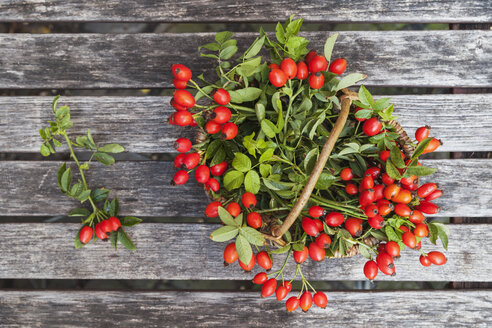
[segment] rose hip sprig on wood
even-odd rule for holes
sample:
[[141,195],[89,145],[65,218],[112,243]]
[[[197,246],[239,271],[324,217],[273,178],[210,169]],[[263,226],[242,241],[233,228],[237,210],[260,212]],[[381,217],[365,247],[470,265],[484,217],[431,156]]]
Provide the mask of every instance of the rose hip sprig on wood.
[[[118,241],[126,248],[132,250],[136,249],[135,245],[123,229],[124,226],[128,227],[140,223],[141,219],[129,216],[118,219],[119,203],[117,198],[109,199],[110,190],[103,187],[90,189],[84,173],[89,170],[93,159],[105,165],[113,165],[115,160],[111,153],[120,153],[125,150],[121,145],[113,143],[100,146],[96,145],[89,130],[86,135],[72,139],[66,131],[73,125],[70,114],[70,108],[66,106],[58,107],[59,95],[52,102],[52,110],[55,117],[55,121],[49,121],[49,126],[38,131],[43,141],[40,149],[42,156],[48,156],[55,153],[55,148],[60,147],[65,143],[70,151],[70,156],[74,161],[78,169],[79,179],[73,184],[74,175],[66,163],[62,164],[57,173],[57,182],[62,193],[81,202],[90,204],[90,208],[82,207],[71,210],[68,216],[81,217],[82,225],[75,238],[75,248],[83,247],[92,240],[99,239],[105,241],[109,240],[116,250]],[[90,158],[82,164],[74,150],[76,148],[91,152]],[[103,205],[98,208],[98,204]]]
[[[426,253],[421,250],[421,239],[428,238],[435,245],[438,238],[447,249],[447,228],[441,222],[427,221],[425,215],[437,213],[438,207],[432,201],[441,196],[442,192],[435,183],[420,184],[419,177],[433,174],[437,169],[422,166],[419,161],[420,156],[438,149],[441,141],[429,136],[429,127],[418,128],[414,142],[395,120],[389,98],[375,99],[362,84],[357,92],[346,89],[366,77],[360,73],[345,74],[348,62],[342,58],[330,60],[337,34],[327,37],[323,53],[307,49],[308,40],[297,35],[303,21],[291,18],[284,24],[277,24],[274,42],[260,29],[260,35],[243,54],[234,60],[238,48],[231,32],[218,32],[214,42],[199,47],[201,56],[215,60],[218,80],[212,82],[199,75],[196,82],[192,80],[192,72],[185,65],[175,64],[172,68],[176,90],[171,103],[176,110],[169,120],[171,124],[186,126],[198,125],[199,132],[195,145],[187,138],[179,138],[174,145],[178,153],[174,162],[177,170],[172,183],[185,184],[194,170],[195,180],[203,185],[213,200],[204,211],[208,218],[219,218],[224,225],[211,234],[211,240],[228,243],[223,253],[225,266],[236,262],[246,272],[259,268],[266,271],[255,274],[253,282],[261,286],[261,297],[275,296],[280,301],[286,299],[286,310],[293,311],[299,307],[306,312],[313,304],[325,308],[328,300],[324,292],[316,291],[303,274],[302,267],[307,261],[321,262],[328,258],[362,255],[369,259],[362,271],[372,281],[380,271],[388,275],[396,274],[396,260],[405,247],[419,251],[422,265],[443,265],[446,261],[445,255],[436,251]],[[301,287],[295,296],[288,297],[294,279],[301,279]],[[273,254],[286,254],[280,268],[274,267]],[[263,47],[270,52],[267,63],[258,55]],[[289,278],[287,271],[288,262],[297,263]],[[195,95],[184,88],[196,89]]]

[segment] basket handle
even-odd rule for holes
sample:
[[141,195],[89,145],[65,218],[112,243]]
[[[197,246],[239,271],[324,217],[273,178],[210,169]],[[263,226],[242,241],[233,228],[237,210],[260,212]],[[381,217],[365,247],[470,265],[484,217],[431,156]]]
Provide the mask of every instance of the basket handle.
[[281,226],[277,225],[271,228],[271,235],[263,234],[264,238],[274,241],[281,246],[286,245],[281,238],[289,229],[298,217],[309,199],[314,188],[321,174],[332,151],[338,138],[344,127],[347,120],[352,100],[357,100],[358,98],[357,93],[354,92],[347,89],[342,89],[343,94],[340,98],[341,102],[341,111],[331,132],[323,147],[320,155],[303,190],[296,203]]

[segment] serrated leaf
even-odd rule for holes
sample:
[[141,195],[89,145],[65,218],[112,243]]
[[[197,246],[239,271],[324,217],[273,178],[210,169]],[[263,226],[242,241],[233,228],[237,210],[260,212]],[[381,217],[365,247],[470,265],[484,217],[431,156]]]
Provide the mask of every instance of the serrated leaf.
[[310,173],[314,167],[315,163],[316,163],[319,151],[318,148],[314,148],[310,150],[306,155],[303,162],[304,168],[306,171],[306,173]]
[[98,151],[105,153],[120,153],[124,151],[125,149],[121,145],[114,143],[110,143],[112,144],[107,144],[100,148],[98,148]]
[[427,146],[433,138],[431,137],[430,137],[421,141],[416,148],[413,153],[411,159],[414,159],[418,157],[423,154],[424,151]]
[[387,224],[384,228],[387,238],[391,241],[399,241],[400,239],[392,227],[388,225]]
[[319,190],[328,190],[330,187],[334,182],[336,178],[331,174],[326,172],[323,172],[319,177],[317,182],[316,183],[315,188]]
[[84,208],[75,208],[77,209],[73,209],[69,212],[68,216],[83,216],[85,217],[90,215],[91,213],[88,209]]
[[229,226],[236,226],[236,222],[235,222],[233,217],[232,216],[224,207],[220,206],[219,208],[218,206],[218,211],[219,217],[223,223]]
[[305,245],[304,244],[299,242],[300,243],[294,243],[292,246],[294,251],[303,251],[305,247]]
[[279,21],[276,26],[276,37],[279,43],[284,44],[286,40],[285,39],[285,32],[283,27],[281,23]]
[[40,147],[40,153],[44,156],[46,157],[50,155],[50,150],[47,145],[43,143]]
[[109,214],[112,216],[116,217],[118,215],[119,211],[119,202],[117,198],[114,198],[110,203],[109,210]]
[[61,182],[60,180],[61,186],[61,188],[63,192],[67,192],[70,186],[72,179],[71,169],[69,168],[65,170],[61,177]]
[[338,33],[335,33],[327,38],[324,45],[324,55],[329,64],[331,60],[331,58],[332,53],[337,37],[338,37]]
[[236,225],[239,227],[241,227],[243,223],[243,213],[240,213],[234,220]]
[[241,153],[236,153],[232,162],[232,166],[237,170],[242,172],[246,172],[250,170],[251,168],[251,162],[250,158],[246,155]]
[[213,241],[220,242],[224,242],[232,239],[237,236],[237,235],[239,231],[238,227],[234,226],[227,225],[222,227],[221,227],[213,232],[210,236],[210,237]]
[[381,111],[389,106],[390,98],[381,98],[377,100],[376,100],[372,106],[373,110],[377,112]]
[[294,183],[290,183],[278,181],[270,180],[272,179],[267,179],[263,178],[263,182],[267,188],[268,188],[272,190],[287,190],[291,189],[294,185],[297,185]]
[[231,103],[236,103],[238,104],[244,102],[248,102],[253,101],[259,98],[262,92],[262,90],[258,88],[252,87],[249,87],[245,88],[232,91],[228,91],[231,97]]
[[91,193],[91,198],[96,202],[104,201],[108,196],[110,191],[109,189],[98,188],[98,189],[93,190]]
[[86,201],[90,196],[91,194],[91,190],[85,190],[81,192],[77,197],[77,199],[78,199],[82,202]]
[[128,249],[133,251],[136,250],[136,246],[134,244],[123,229],[121,229],[118,231],[118,235],[117,237],[121,244]]
[[270,253],[275,254],[282,254],[288,252],[291,248],[292,246],[289,244],[286,245],[280,248],[273,250],[270,251]]
[[226,189],[230,191],[231,190],[241,187],[244,181],[244,173],[241,172],[236,170],[231,170],[226,173],[224,177],[224,185]]
[[120,219],[120,222],[122,226],[126,226],[128,227],[133,226],[141,222],[142,222],[142,220],[136,217],[132,216],[127,216]]
[[217,51],[221,48],[220,47],[217,43],[213,42],[214,43],[210,43],[203,45],[199,46],[198,49],[199,51],[203,48],[213,51]]
[[247,265],[251,260],[253,255],[252,250],[250,243],[246,240],[246,238],[241,235],[238,235],[235,242],[236,250],[238,252],[239,258],[240,261]]
[[276,127],[270,120],[266,119],[262,121],[261,122],[261,128],[264,133],[270,138],[274,138],[275,137],[277,128]]
[[398,147],[394,146],[390,148],[390,158],[392,163],[398,168],[405,168],[405,164],[402,158],[400,149]]
[[111,165],[115,162],[114,158],[106,153],[97,152],[94,154],[94,158],[99,162],[105,165]]
[[407,168],[406,173],[411,174],[409,175],[423,176],[427,176],[432,174],[436,172],[437,170],[437,168],[433,168],[422,166],[413,166]]
[[386,162],[386,172],[392,179],[399,180],[401,179],[401,176],[399,172],[392,162],[388,160]]
[[433,224],[429,224],[428,226],[429,230],[429,241],[435,245],[438,237],[439,232],[438,228],[434,225]]
[[336,91],[349,87],[353,85],[357,82],[366,78],[366,75],[358,73],[352,73],[342,78],[338,83],[335,91]]
[[227,60],[231,58],[238,50],[238,47],[234,45],[232,45],[222,49],[219,53],[219,58],[222,60]]
[[361,255],[368,259],[371,259],[372,257],[366,245],[364,244],[359,243],[359,251]]
[[267,178],[270,174],[270,173],[272,166],[269,164],[260,164],[259,171],[260,169],[260,173],[263,178]]
[[258,174],[255,170],[251,170],[249,171],[248,171],[245,177],[244,182],[245,190],[254,194],[258,193],[260,189],[260,178]]
[[372,117],[373,111],[370,109],[363,109],[358,111],[354,114],[356,118],[363,118],[368,119]]
[[380,230],[371,230],[370,233],[372,236],[379,240],[384,241],[388,241],[388,239],[386,235]]
[[259,39],[256,39],[253,43],[252,45],[245,54],[244,57],[246,59],[256,56],[260,51],[263,46],[265,40],[265,36],[263,36]]
[[261,163],[262,163],[271,159],[273,155],[274,151],[274,149],[273,148],[269,148],[260,156],[259,161]]
[[250,227],[245,226],[247,227],[242,227],[239,232],[239,234],[246,238],[247,241],[251,244],[259,246],[263,246],[265,242],[265,239],[260,232]]
[[111,243],[115,249],[116,251],[117,247],[118,237],[118,232],[114,231],[113,231],[110,236],[110,241]]
[[221,44],[232,38],[233,34],[232,32],[227,31],[224,31],[216,33],[215,37],[215,41],[220,44]]

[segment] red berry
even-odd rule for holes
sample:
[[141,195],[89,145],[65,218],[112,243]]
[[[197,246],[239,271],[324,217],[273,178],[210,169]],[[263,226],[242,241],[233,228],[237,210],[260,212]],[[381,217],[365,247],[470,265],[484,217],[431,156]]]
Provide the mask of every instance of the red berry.
[[269,79],[270,83],[276,87],[280,87],[284,86],[287,80],[287,75],[280,69],[274,69],[270,71],[269,75]]
[[242,262],[241,261],[241,260],[238,261],[240,266],[244,271],[248,272],[252,270],[254,268],[255,264],[255,257],[253,253],[250,261],[247,265]]
[[304,262],[307,258],[309,254],[309,250],[305,245],[302,251],[298,251],[294,250],[293,255],[293,257],[296,263],[300,264]]
[[311,206],[309,210],[309,215],[314,218],[318,218],[324,215],[325,211],[322,207],[315,205],[316,206]]
[[222,204],[218,201],[214,201],[210,203],[209,203],[206,208],[205,211],[206,216],[210,218],[214,218],[218,216],[218,207],[222,207]]
[[211,190],[214,192],[218,192],[220,189],[220,185],[217,179],[213,178],[209,178],[205,184],[205,188],[206,186],[207,190]]
[[447,260],[443,253],[436,251],[432,251],[427,254],[428,257],[430,262],[435,265],[442,265],[446,263],[447,261]]
[[379,157],[381,160],[385,162],[390,156],[390,151],[386,150],[384,150],[380,152]]
[[210,172],[209,168],[205,165],[199,165],[195,171],[195,178],[198,183],[205,183],[209,180],[210,176]]
[[380,215],[379,214],[375,216],[368,219],[368,222],[371,227],[375,229],[380,229],[384,227],[385,223],[384,218]]
[[423,126],[425,127],[421,127],[416,130],[415,135],[416,140],[419,142],[429,137],[429,131],[430,127],[428,126]]
[[317,56],[317,55],[316,51],[310,51],[305,57],[305,61],[308,65],[310,61],[316,56]]
[[429,143],[425,149],[424,148],[423,154],[425,154],[430,153],[434,151],[441,145],[442,145],[442,141],[438,139],[434,138],[433,137]]
[[316,242],[314,242],[309,245],[309,255],[313,261],[320,261],[324,260],[325,256],[325,250],[324,248],[319,246]]
[[315,293],[313,297],[313,300],[316,305],[321,308],[325,308],[327,305],[327,297],[324,292],[319,291]]
[[373,136],[377,134],[381,131],[382,127],[382,123],[375,117],[373,117],[364,122],[363,126],[363,130],[365,134],[369,136]]
[[107,219],[100,222],[100,227],[101,231],[105,233],[109,233],[112,232],[112,225]]
[[173,178],[172,184],[175,185],[181,185],[185,184],[188,180],[189,176],[187,171],[183,170],[180,170],[176,172]]
[[297,76],[296,74],[297,79],[302,80],[306,79],[307,78],[309,74],[307,66],[305,62],[300,61],[297,65]]
[[108,236],[101,228],[101,222],[95,225],[94,232],[96,235],[100,240],[104,240],[108,238]]
[[198,153],[188,153],[190,154],[186,154],[183,160],[183,165],[186,169],[190,170],[194,168],[199,164],[200,160],[200,154]]
[[177,168],[181,168],[183,165],[183,161],[186,156],[186,154],[181,153],[177,155],[174,160],[174,166]]
[[257,202],[256,196],[252,193],[250,192],[246,192],[242,195],[241,199],[242,203],[245,208],[252,208],[256,206]]
[[252,212],[247,215],[247,224],[251,227],[255,229],[257,229],[261,227],[262,225],[262,220],[261,215],[255,212]]
[[254,278],[253,279],[253,283],[258,284],[262,284],[269,279],[266,273],[265,272],[261,272],[257,274],[256,274]]
[[434,192],[438,187],[436,183],[428,183],[421,185],[417,190],[417,194],[420,198],[424,198],[428,196]]
[[191,79],[192,77],[192,73],[190,69],[184,65],[180,64],[176,64],[172,65],[172,72],[175,78],[181,80],[187,81]]
[[392,197],[391,200],[396,203],[407,204],[411,202],[413,198],[413,196],[411,192],[409,190],[401,189],[396,196]]
[[111,217],[108,219],[109,221],[112,225],[112,229],[113,231],[117,231],[121,226],[121,223],[119,219],[115,217]]
[[422,222],[425,220],[425,216],[422,213],[422,212],[416,209],[414,209],[409,217],[409,219],[412,223],[417,224]]
[[375,194],[374,190],[370,189],[368,189],[362,191],[359,196],[359,204],[363,207],[364,207],[370,204],[375,201]]
[[322,233],[317,237],[316,237],[315,241],[318,246],[324,249],[327,244],[329,246],[331,243],[331,239],[326,233]]
[[359,118],[356,116],[355,115],[358,111],[363,110],[363,108],[357,107],[354,112],[354,116],[357,121],[362,122],[366,120],[368,119],[366,118]]
[[366,277],[370,280],[374,280],[378,273],[378,266],[376,262],[372,260],[370,260],[365,263],[364,268],[363,270]]
[[423,238],[427,236],[428,236],[429,232],[428,226],[424,223],[417,223],[413,231],[413,234],[417,237]]
[[402,235],[402,241],[407,247],[412,248],[412,249],[416,247],[417,243],[416,237],[415,236],[412,232],[408,231]]
[[85,226],[80,230],[79,235],[79,240],[84,244],[88,243],[92,238],[93,236],[93,229],[89,226]]
[[229,213],[230,214],[234,217],[236,217],[241,213],[241,209],[239,204],[235,202],[231,202],[233,203],[228,204],[226,208],[226,209]]
[[394,258],[400,256],[400,246],[394,241],[389,241],[386,243],[385,250],[388,254]]
[[401,189],[399,185],[395,184],[390,184],[385,188],[383,193],[385,198],[389,200],[390,200],[394,197],[397,196]]
[[371,218],[377,215],[378,215],[378,208],[376,205],[372,204],[369,204],[364,210],[365,215],[369,218]]
[[189,91],[185,90],[176,90],[173,97],[177,104],[184,107],[189,108],[193,107],[195,104],[195,99]]
[[378,206],[378,211],[379,215],[383,216],[383,217],[391,213],[393,209],[394,208],[392,204],[385,204]]
[[393,258],[387,253],[383,252],[381,252],[377,255],[376,260],[376,262],[380,271],[387,275],[395,275],[395,267],[393,262]]
[[230,264],[238,260],[238,252],[237,254],[235,243],[233,242],[234,243],[230,243],[225,247],[224,252],[224,263],[226,264]]
[[349,195],[356,195],[358,193],[358,189],[357,185],[350,183],[346,185],[345,190]]
[[287,75],[287,79],[293,79],[295,76],[296,78],[297,70],[297,66],[294,60],[290,58],[286,58],[284,59],[283,59],[280,65],[280,69]]
[[220,163],[215,165],[210,168],[211,174],[215,176],[221,176],[227,169],[228,164],[226,163],[228,162],[224,161]]
[[273,265],[272,261],[270,257],[266,251],[260,251],[256,256],[256,261],[258,264],[260,266],[267,271],[271,269]]
[[370,167],[364,172],[364,176],[370,176],[374,179],[377,179],[379,176],[381,172],[381,169],[377,167],[373,166],[374,167]]
[[268,66],[270,70],[276,69],[280,69],[280,66],[278,64],[272,63],[270,64],[268,65],[270,66]]
[[400,179],[400,183],[403,185],[412,185],[416,183],[417,181],[417,176],[413,175],[413,176],[406,178],[402,178]]
[[363,222],[363,220],[355,218],[348,218],[345,222],[345,229],[349,231],[349,232],[353,237],[357,237],[361,235],[363,230],[362,224]]
[[344,222],[345,218],[344,217],[341,213],[337,212],[329,212],[325,218],[326,223],[328,226],[335,227],[340,225]]
[[295,310],[299,307],[300,303],[300,301],[297,297],[293,296],[286,301],[286,308],[288,312],[291,312]]
[[175,99],[173,98],[172,97],[171,104],[176,110],[177,111],[187,111],[188,109],[189,108],[180,105],[176,103]]
[[408,232],[409,230],[409,228],[405,226],[402,225],[398,228],[403,232]]
[[323,231],[323,222],[321,220],[313,219],[313,221],[315,224],[319,232],[320,230],[320,232]]
[[340,173],[340,178],[344,181],[348,181],[352,179],[353,178],[353,174],[351,169],[349,168],[344,168]]
[[374,182],[373,177],[369,175],[370,176],[365,176],[362,180],[360,185],[361,185],[363,190],[370,189],[372,189],[374,186]]
[[226,105],[230,102],[231,98],[231,97],[228,91],[222,88],[221,88],[217,90],[213,96],[215,102],[220,105]]
[[307,217],[303,217],[302,220],[302,227],[305,233],[311,236],[317,236],[319,232],[319,230],[313,219]]
[[238,128],[236,124],[231,122],[226,122],[222,127],[222,139],[225,140],[230,140],[234,138],[235,138],[238,133]]
[[419,259],[421,264],[426,267],[430,266],[432,264],[428,256],[425,256],[422,254]]
[[436,189],[438,190],[436,190],[426,197],[425,196],[425,201],[431,201],[440,197],[441,197],[443,193],[442,190]]
[[175,113],[174,112],[173,117],[174,123],[179,126],[186,126],[191,124],[193,119],[193,117],[191,113],[187,111],[179,111]]
[[319,72],[310,74],[308,82],[310,87],[313,89],[319,89],[322,87],[323,87],[325,80],[324,75]]
[[222,125],[213,120],[209,120],[205,125],[205,129],[208,134],[215,134],[221,131],[222,127]]
[[394,209],[395,213],[398,215],[402,217],[408,217],[410,216],[412,211],[411,210],[408,205],[404,204],[397,204]]
[[416,208],[422,212],[422,213],[429,214],[435,214],[439,212],[439,207],[435,204],[431,202],[421,201],[419,205]]
[[374,201],[379,201],[377,200],[383,199],[384,195],[384,193],[385,185],[381,184],[377,185],[373,188],[374,192]]
[[290,291],[291,293],[292,288],[292,284],[288,281],[284,281],[282,284],[282,286],[286,287],[289,293]]
[[347,63],[345,59],[341,58],[335,60],[330,64],[329,71],[335,74],[340,75],[345,71]]
[[173,79],[173,83],[176,89],[186,89],[188,81],[184,80],[180,80],[175,78]]
[[326,58],[323,56],[317,55],[311,59],[308,64],[308,66],[309,72],[314,73],[320,72],[322,71],[326,71],[328,64]]
[[307,291],[306,291],[301,295],[300,300],[300,305],[301,309],[305,312],[309,310],[312,305],[313,301],[313,298],[311,292]]
[[231,117],[231,113],[229,109],[225,107],[221,106],[218,107],[214,109],[214,113],[212,117],[214,121],[220,124],[221,124],[225,123],[229,121]]
[[261,294],[264,298],[268,297],[274,294],[277,286],[277,282],[275,278],[270,278],[263,284]]
[[276,297],[278,301],[280,301],[284,299],[287,295],[288,294],[288,290],[287,288],[283,286],[279,286],[276,291]]
[[394,179],[391,178],[387,173],[383,173],[382,177],[382,181],[385,185],[389,185],[394,183]]

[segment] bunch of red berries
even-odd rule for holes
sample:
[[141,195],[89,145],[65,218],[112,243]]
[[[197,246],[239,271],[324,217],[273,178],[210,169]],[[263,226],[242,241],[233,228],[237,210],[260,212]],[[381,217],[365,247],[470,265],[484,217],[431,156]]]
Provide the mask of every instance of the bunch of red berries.
[[101,240],[107,240],[112,232],[116,232],[121,228],[121,223],[119,219],[115,217],[109,217],[109,218],[97,223],[94,228],[89,226],[85,226],[80,230],[79,237],[80,241],[84,244],[88,243],[93,237],[93,233]]

